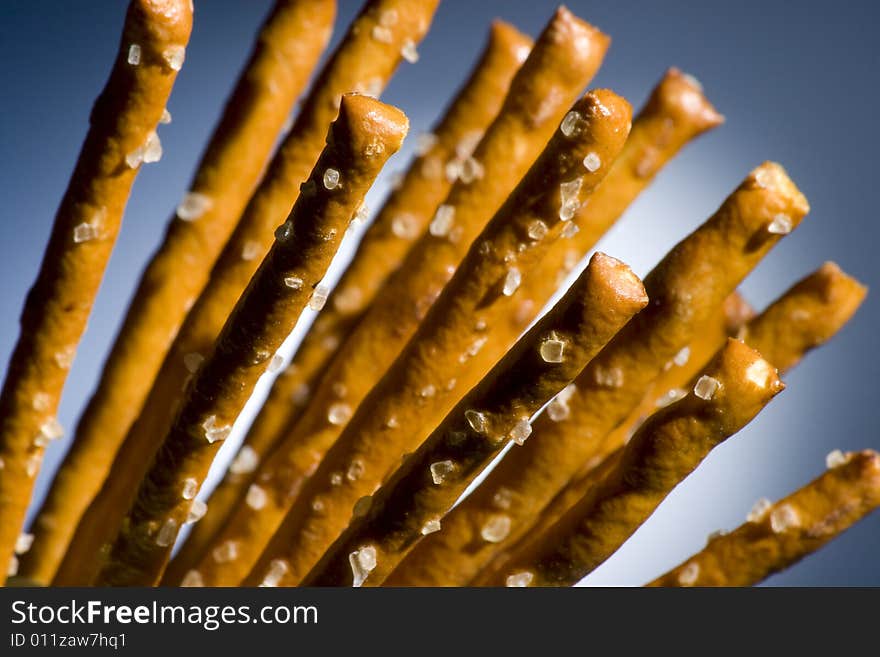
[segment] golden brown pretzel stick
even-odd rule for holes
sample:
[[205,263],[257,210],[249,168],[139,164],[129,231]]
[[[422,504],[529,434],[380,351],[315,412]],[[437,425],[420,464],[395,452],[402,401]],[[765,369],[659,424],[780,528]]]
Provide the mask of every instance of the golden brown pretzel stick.
[[[271,244],[273,231],[285,218],[297,196],[299,186],[308,176],[322,149],[328,125],[336,115],[339,96],[371,79],[370,90],[378,93],[402,59],[401,50],[405,42],[420,40],[425,33],[438,0],[418,3],[413,0],[370,0],[319,75],[290,132],[274,157],[263,180],[245,210],[239,223],[216,263],[209,281],[170,348],[137,420],[131,428],[112,465],[114,476],[106,481],[93,502],[83,515],[53,583],[75,585],[86,575],[82,563],[96,563],[94,556],[102,544],[111,539],[130,504],[133,488],[143,476],[161,437],[166,434],[186,379],[211,348],[223,324]],[[390,16],[396,20],[392,26],[386,26]],[[374,28],[379,28],[379,39],[373,37]]]
[[828,470],[809,484],[765,509],[760,516],[742,525],[732,532],[712,538],[704,549],[674,569],[651,582],[646,586],[748,586],[756,584],[773,574],[783,570],[820,548],[880,505],[880,453],[870,450],[839,455]]
[[[346,526],[355,500],[377,488],[384,475],[397,465],[402,454],[415,449],[437,423],[430,419],[449,411],[462,395],[454,390],[469,390],[487,371],[466,366],[474,344],[500,358],[515,341],[496,334],[492,328],[513,309],[521,277],[530,275],[532,263],[539,261],[570,219],[569,205],[588,202],[590,192],[604,178],[603,171],[590,171],[582,162],[588,153],[596,153],[608,162],[613,161],[627,137],[631,117],[629,104],[611,91],[597,90],[587,94],[571,108],[585,119],[576,133],[559,130],[507,201],[488,224],[410,342],[361,405],[313,475],[304,485],[298,500],[261,557],[262,561],[285,555],[291,564],[287,581],[297,582]],[[334,472],[348,470],[355,461],[361,473],[336,484],[331,481]],[[542,240],[529,235],[536,219],[544,222],[548,229]],[[317,498],[323,507],[316,513],[312,505]]]
[[[608,42],[605,35],[561,9],[542,33],[524,65],[515,76],[504,105],[472,156],[483,165],[483,176],[469,183],[459,180],[451,190],[427,234],[413,247],[399,270],[383,286],[363,320],[334,357],[303,416],[254,477],[260,485],[281,470],[292,494],[255,512],[246,506],[239,508],[228,526],[230,538],[218,538],[220,544],[246,536],[236,561],[218,565],[210,558],[203,559],[199,569],[205,572],[205,582],[214,582],[214,571],[229,571],[222,581],[236,583],[244,576],[294,501],[296,488],[316,466],[326,450],[341,433],[346,414],[355,408],[413,334],[428,308],[467,252],[468,246],[548,141],[578,90],[590,79],[598,67]],[[327,411],[330,407],[345,410],[330,423]]]
[[[373,497],[365,516],[355,520],[304,580],[303,585],[328,586],[356,584],[378,585],[422,535],[439,530],[441,519],[484,467],[499,453],[509,438],[521,444],[528,438],[531,417],[581,371],[602,346],[649,300],[640,281],[625,264],[598,252],[580,277],[561,300],[501,359],[488,375],[463,398],[417,450]],[[493,538],[503,538],[504,525],[492,520],[482,530]],[[279,572],[278,562],[271,574]],[[283,576],[277,583],[286,584]]]
[[21,332],[10,362],[0,399],[0,537],[0,564],[10,562],[47,442],[60,437],[61,430],[54,416],[73,357],[84,329],[115,241],[130,190],[142,161],[155,162],[162,152],[155,131],[179,70],[192,25],[191,4],[186,0],[132,0],[128,7],[120,47],[109,79],[90,115],[90,127],[69,184],[56,215],[49,243],[36,281],[27,298],[21,318]]
[[473,71],[433,131],[433,144],[414,160],[398,188],[393,191],[360,242],[355,256],[297,351],[291,364],[276,380],[268,398],[245,438],[242,455],[211,496],[207,514],[195,527],[165,572],[164,580],[175,584],[204,552],[206,545],[226,520],[235,503],[241,499],[250,481],[250,472],[265,455],[307,401],[302,391],[313,385],[333,354],[335,345],[345,340],[389,274],[399,265],[414,240],[423,233],[434,210],[453,184],[445,175],[436,175],[436,162],[446,162],[467,154],[499,111],[510,81],[530,49],[531,40],[506,23],[497,20],[491,28],[487,45]]
[[158,581],[180,527],[201,503],[192,501],[215,455],[277,349],[291,331],[307,302],[314,306],[324,293],[318,288],[345,231],[386,160],[399,149],[409,125],[403,113],[368,96],[346,94],[327,138],[327,144],[306,184],[316,189],[299,197],[287,221],[279,228],[277,239],[224,326],[213,351],[193,377],[170,431],[140,486],[133,505],[96,583],[104,585],[152,585]]
[[280,131],[329,38],[335,14],[336,0],[278,0],[262,28],[253,50],[206,149],[178,215],[172,219],[165,238],[143,274],[104,368],[101,380],[79,422],[73,442],[33,525],[34,547],[22,558],[20,573],[44,584],[51,580],[83,511],[96,495],[109,470],[115,454],[142,405],[173,337],[191,304],[206,283],[210,270],[256,185]]
[[784,387],[774,368],[755,351],[738,340],[728,339],[727,344],[706,368],[693,389],[684,398],[650,417],[623,449],[617,465],[598,485],[546,531],[525,541],[507,562],[480,575],[475,584],[502,586],[571,586],[608,558],[646,520],[669,493],[697,467],[713,448],[747,424]]
[[443,532],[427,537],[389,578],[389,584],[464,584],[496,555],[496,545],[478,541],[479,529],[488,515],[496,513],[498,495],[505,500],[505,512],[511,519],[511,542],[518,539],[548,502],[599,449],[605,436],[628,416],[641,400],[646,388],[691,340],[724,300],[779,239],[777,224],[784,221],[789,229],[797,225],[809,208],[806,201],[778,164],[766,163],[754,170],[708,221],[673,248],[644,280],[651,302],[594,358],[561,400],[535,421],[533,436],[522,449],[508,453],[475,491],[447,516]]
[[[738,333],[750,347],[754,348],[777,366],[779,373],[783,374],[796,365],[807,352],[827,341],[847,323],[865,297],[866,288],[853,278],[845,274],[833,263],[825,263],[819,269],[797,283],[756,317],[752,318],[738,330],[731,323],[726,330]],[[560,491],[541,513],[540,518],[529,530],[529,534],[540,533],[560,517],[592,488],[618,456],[631,430],[630,426],[623,425],[607,437],[596,455],[586,463],[576,477]],[[712,343],[703,337],[713,332],[705,331],[691,343],[690,360],[683,366],[670,369],[661,376],[654,388],[657,392],[691,388],[696,382],[696,372],[691,364],[704,362],[705,348]],[[726,304],[728,318],[733,307],[736,316],[742,316],[742,302],[731,296]],[[669,402],[679,397],[679,392],[660,396]],[[645,407],[643,411],[646,416],[651,409]],[[650,396],[652,400],[658,396],[656,392]],[[495,560],[505,557],[500,553]],[[631,413],[628,424],[634,419]]]
[[[575,221],[580,231],[554,245],[549,255],[539,264],[536,274],[523,283],[521,310],[509,316],[510,330],[519,335],[540,309],[543,301],[558,287],[561,280],[575,266],[618,219],[635,199],[652,181],[661,168],[691,140],[722,123],[723,118],[705,97],[699,83],[691,76],[673,68],[668,70],[654,89],[633,123],[630,136],[620,156],[612,165],[601,187],[596,191],[588,204],[579,209]],[[593,165],[604,166],[600,161]]]

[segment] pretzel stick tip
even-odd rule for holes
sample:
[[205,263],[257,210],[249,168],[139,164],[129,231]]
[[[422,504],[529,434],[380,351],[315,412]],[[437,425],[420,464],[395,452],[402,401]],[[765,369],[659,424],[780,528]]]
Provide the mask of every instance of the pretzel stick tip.
[[482,574],[476,583],[487,585],[528,586],[554,586],[574,584],[613,554],[652,513],[668,494],[697,467],[713,448],[745,426],[784,386],[773,367],[755,351],[740,341],[729,339],[725,346],[705,369],[692,390],[686,397],[649,418],[623,450],[617,465],[600,484],[543,533],[526,540],[508,561]]
[[696,586],[751,586],[796,563],[821,547],[880,506],[880,454],[871,450],[849,453],[833,452],[829,457],[829,469],[808,485],[772,505],[753,510],[747,522],[730,533],[713,536],[704,549],[667,573],[651,582],[647,586],[685,587]]
[[[418,449],[372,497],[365,517],[355,519],[346,532],[334,543],[304,580],[302,585],[378,585],[422,535],[441,529],[441,518],[485,466],[500,452],[508,437],[520,445],[529,437],[531,417],[555,394],[568,384],[609,338],[649,301],[640,280],[621,262],[597,252],[582,275],[561,300],[507,354],[478,385],[461,400]],[[485,540],[499,540],[505,528],[505,516],[501,513],[489,520],[483,531]],[[284,561],[274,561],[266,575],[275,584],[285,584],[285,579],[272,577]],[[366,570],[361,563],[367,554],[372,567]]]
[[409,126],[405,114],[368,96],[352,94],[343,96],[338,117],[330,127],[326,146],[287,221],[276,232],[276,241],[228,319],[211,354],[194,375],[171,428],[139,488],[136,498],[97,581],[104,585],[151,585],[160,577],[178,531],[187,520],[197,520],[203,510],[192,494],[201,484],[222,441],[227,436],[271,358],[292,329],[307,302],[314,308],[323,293],[319,285],[348,225],[388,157],[398,150]]
[[61,437],[62,430],[54,416],[78,344],[83,333],[119,229],[132,184],[142,163],[158,161],[162,148],[155,132],[183,59],[192,26],[191,6],[187,0],[134,0],[129,3],[120,44],[110,76],[91,112],[89,129],[68,186],[59,207],[36,282],[29,293],[21,317],[21,332],[9,365],[0,400],[0,504],[0,563],[10,563],[47,442]]

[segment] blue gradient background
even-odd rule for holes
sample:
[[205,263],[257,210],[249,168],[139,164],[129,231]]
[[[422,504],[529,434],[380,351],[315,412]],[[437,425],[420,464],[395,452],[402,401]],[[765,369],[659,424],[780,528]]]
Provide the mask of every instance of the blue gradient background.
[[[812,202],[812,214],[743,285],[746,296],[759,308],[825,260],[835,260],[847,271],[873,286],[880,270],[875,246],[879,233],[874,215],[878,126],[874,113],[880,102],[876,72],[880,58],[874,32],[880,12],[871,2],[647,2],[571,0],[568,7],[614,37],[608,57],[594,84],[613,88],[639,106],[667,66],[676,65],[700,78],[711,100],[728,118],[727,124],[696,142],[666,168],[599,247],[645,274],[665,251],[707,216],[752,167],[768,158],[782,162]],[[738,526],[757,497],[778,498],[821,473],[827,451],[880,446],[876,422],[877,382],[880,378],[875,336],[880,323],[877,300],[871,296],[853,321],[831,344],[816,352],[786,378],[788,389],[747,429],[714,452],[616,555],[586,580],[587,584],[640,585],[701,547],[709,531]],[[120,0],[91,0],[84,2],[6,0],[0,9],[0,55],[5,63],[0,101],[0,178],[3,182],[3,220],[0,224],[0,357],[5,362],[17,336],[20,307],[37,270],[53,217],[87,128],[88,113],[109,72],[126,4]],[[213,0],[197,2],[195,26],[185,65],[169,104],[174,123],[160,128],[165,154],[160,164],[145,166],[135,185],[120,238],[74,366],[59,414],[64,427],[71,427],[95,383],[101,363],[144,263],[159,241],[165,222],[188,185],[191,173],[270,1]],[[489,20],[498,15],[535,36],[555,7],[550,1],[444,1],[415,66],[404,63],[383,98],[408,112],[414,134],[429,127],[465,74],[482,45]],[[880,513],[876,513],[829,546],[788,571],[768,580],[775,585],[880,585]],[[53,444],[37,485],[40,498],[67,444]],[[347,24],[361,2],[340,0],[339,26]],[[414,145],[412,137],[387,171],[403,167]],[[374,208],[386,186],[386,175],[372,195]],[[338,26],[333,44],[345,30]]]

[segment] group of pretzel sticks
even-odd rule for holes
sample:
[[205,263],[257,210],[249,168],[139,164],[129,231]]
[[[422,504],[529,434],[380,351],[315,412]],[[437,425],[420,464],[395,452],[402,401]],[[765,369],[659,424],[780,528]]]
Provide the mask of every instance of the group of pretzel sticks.
[[[110,121],[93,123],[23,318],[23,331],[0,400],[0,521],[0,546],[9,551],[11,574],[40,585],[329,586],[571,586],[611,556],[719,443],[740,431],[784,386],[778,376],[842,329],[863,302],[865,287],[828,262],[757,315],[735,289],[758,263],[809,212],[809,204],[779,164],[759,165],[704,224],[676,245],[641,282],[623,262],[597,252],[561,299],[540,316],[565,279],[661,170],[689,141],[724,122],[693,77],[671,68],[634,119],[628,102],[608,89],[583,91],[601,65],[611,39],[561,7],[535,41],[497,20],[476,65],[372,220],[335,290],[321,282],[351,222],[366,220],[365,195],[409,129],[403,112],[376,100],[402,60],[414,61],[440,0],[368,0],[314,80],[286,135],[285,122],[331,36],[335,1],[276,0],[163,243],[147,266],[69,451],[29,534],[19,534],[42,450],[61,431],[53,417],[66,373],[49,339],[74,345],[81,335],[138,165],[158,158],[156,124],[169,118],[165,108],[192,21],[190,4],[132,0],[118,61],[103,96],[118,104]],[[880,456],[868,451],[830,454],[828,473],[774,506],[768,502],[745,523],[650,584],[667,586],[752,585],[814,551],[880,504]],[[260,378],[283,368],[279,349],[307,307],[319,313],[287,369],[279,375],[220,486],[202,502],[201,485]],[[99,224],[81,219],[94,210],[96,189],[103,193]],[[195,526],[169,564],[181,529]]]

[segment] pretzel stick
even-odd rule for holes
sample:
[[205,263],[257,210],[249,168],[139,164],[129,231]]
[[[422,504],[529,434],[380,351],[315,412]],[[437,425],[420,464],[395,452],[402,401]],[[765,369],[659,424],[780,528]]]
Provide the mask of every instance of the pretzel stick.
[[179,529],[200,504],[191,500],[204,478],[215,455],[266,368],[266,364],[290,332],[307,302],[314,306],[322,293],[318,288],[346,228],[385,162],[400,146],[408,128],[406,117],[398,110],[364,95],[346,95],[327,137],[327,144],[307,183],[316,189],[299,197],[286,223],[278,231],[277,239],[224,326],[213,351],[188,386],[181,409],[140,487],[133,505],[97,581],[101,585],[151,585],[158,581]]
[[[379,584],[421,535],[440,529],[440,520],[478,474],[500,452],[508,438],[521,444],[528,436],[531,417],[577,375],[606,342],[648,301],[640,280],[622,263],[599,252],[561,301],[554,306],[455,407],[433,433],[374,496],[365,517],[357,518],[305,579],[304,585]],[[490,522],[483,528],[484,534],[499,538],[505,529]],[[370,556],[373,568],[362,567],[363,557]],[[280,569],[277,563],[270,566],[269,578]]]
[[839,455],[840,464],[833,461],[830,469],[809,484],[768,508],[760,515],[728,534],[712,538],[704,549],[677,567],[648,584],[653,587],[710,586],[751,586],[789,567],[820,548],[880,505],[880,453],[870,450]]
[[[779,374],[784,374],[798,363],[807,352],[826,342],[846,324],[864,299],[867,290],[859,282],[844,273],[833,263],[825,263],[822,267],[797,283],[759,315],[750,320],[737,332],[748,345],[763,354],[771,362],[778,365]],[[534,535],[542,532],[592,489],[619,455],[628,435],[617,429],[606,438],[599,452],[583,467],[581,471],[542,511],[539,519],[529,530],[528,535]],[[670,391],[680,388],[683,381],[685,390],[694,386],[697,380],[696,373],[691,371],[691,362],[701,362],[704,351],[695,340],[691,346],[690,360],[685,366],[669,370],[662,378]],[[666,395],[665,399],[674,399],[678,395]],[[500,552],[495,561],[505,558]],[[671,375],[684,378],[673,381]],[[656,390],[665,389],[657,385]]]
[[[335,13],[335,0],[277,0],[205,151],[177,220],[171,221],[165,238],[143,275],[103,370],[101,379],[80,420],[71,446],[34,523],[34,546],[22,559],[21,574],[47,584],[54,574],[79,519],[107,476],[113,457],[139,411],[164,358],[170,339],[178,330],[192,302],[207,281],[210,270],[259,179],[279,133],[328,40]],[[199,217],[194,217],[193,205],[210,204]]]
[[774,368],[755,351],[737,340],[729,339],[726,345],[706,368],[695,387],[686,397],[650,417],[624,448],[617,466],[590,492],[544,533],[526,541],[500,569],[483,572],[476,584],[519,586],[558,586],[573,585],[607,559],[646,520],[669,493],[697,467],[713,448],[745,426],[784,387]]
[[436,176],[432,163],[458,160],[463,155],[469,156],[471,146],[498,113],[510,82],[529,50],[532,41],[507,24],[497,20],[492,26],[486,48],[468,80],[460,90],[433,132],[434,144],[414,160],[398,188],[392,192],[361,241],[354,258],[297,351],[291,364],[276,380],[268,398],[244,440],[241,458],[211,495],[208,513],[195,527],[165,572],[164,579],[175,584],[203,553],[207,544],[227,519],[236,502],[242,498],[251,481],[250,472],[240,472],[243,463],[246,470],[255,467],[296,417],[308,398],[302,392],[314,384],[333,354],[333,346],[345,340],[372,301],[380,286],[400,263],[414,240],[426,229],[432,213],[451,187],[451,181],[444,175]]
[[[194,306],[169,351],[137,420],[131,428],[112,466],[113,476],[108,479],[80,521],[73,539],[53,583],[60,585],[75,585],[90,579],[94,572],[88,572],[84,564],[97,565],[96,555],[102,544],[112,539],[132,501],[135,486],[143,477],[161,438],[166,435],[182,393],[183,385],[200,359],[209,352],[223,324],[271,245],[274,229],[285,219],[298,195],[298,187],[308,176],[322,149],[328,126],[336,115],[340,95],[371,80],[370,91],[379,92],[402,59],[403,42],[420,40],[425,33],[438,0],[418,3],[413,0],[373,0],[368,2],[318,77],[291,130],[274,157],[263,180],[251,200],[213,269],[210,280]],[[381,22],[389,22],[388,15],[397,17],[394,25],[386,28]],[[380,28],[381,40],[373,37],[374,28]]]
[[[331,362],[301,419],[256,474],[255,480],[260,485],[275,478],[273,485],[286,490],[277,505],[271,502],[258,511],[240,506],[218,540],[218,547],[231,540],[240,542],[239,559],[218,565],[212,558],[203,559],[198,568],[208,583],[237,583],[244,577],[296,498],[296,491],[341,432],[346,414],[355,408],[414,333],[422,318],[465,254],[472,241],[554,133],[571,100],[598,68],[607,44],[607,37],[562,9],[552,19],[511,84],[511,88],[499,114],[472,155],[483,168],[483,176],[469,183],[459,180],[451,190],[428,232],[412,249],[402,265],[377,294],[370,310]],[[328,422],[328,408],[346,409],[334,422]]]
[[71,363],[83,332],[120,227],[125,206],[141,161],[156,161],[162,152],[155,132],[180,67],[193,22],[189,2],[182,0],[132,0],[128,7],[120,45],[109,79],[90,115],[90,127],[69,184],[57,213],[38,277],[27,298],[21,317],[21,332],[10,361],[0,399],[0,539],[0,564],[10,563],[47,442],[62,435],[55,414]]
[[536,420],[533,435],[522,449],[508,453],[475,491],[451,512],[444,523],[444,531],[425,539],[389,578],[389,584],[402,585],[465,584],[497,554],[496,546],[477,539],[487,516],[498,512],[495,499],[500,495],[505,501],[504,513],[511,518],[510,540],[516,542],[550,500],[598,450],[607,434],[622,422],[640,402],[646,388],[693,338],[730,293],[781,237],[776,225],[785,217],[789,228],[796,227],[809,208],[806,201],[779,165],[768,163],[756,168],[708,221],[672,249],[644,281],[651,302],[600,353],[577,378],[563,399]]
[[[582,160],[591,151],[612,162],[625,141],[630,121],[629,103],[606,89],[586,94],[572,109],[585,118],[578,132],[559,131],[478,239],[409,344],[364,401],[311,478],[306,481],[297,501],[260,560],[286,555],[290,562],[289,581],[298,581],[346,526],[355,500],[374,491],[385,473],[398,464],[401,453],[414,450],[430,432],[430,418],[449,411],[462,395],[453,393],[457,385],[467,391],[487,373],[465,367],[474,343],[500,358],[515,340],[498,339],[492,328],[498,318],[512,311],[521,277],[529,275],[531,264],[539,260],[570,218],[569,205],[587,202],[590,192],[603,179],[603,172],[586,169]],[[331,480],[334,472],[350,470],[354,462],[360,474],[335,485]],[[543,240],[530,237],[530,231],[538,217],[548,228]],[[314,500],[319,498],[322,509],[314,513]]]

